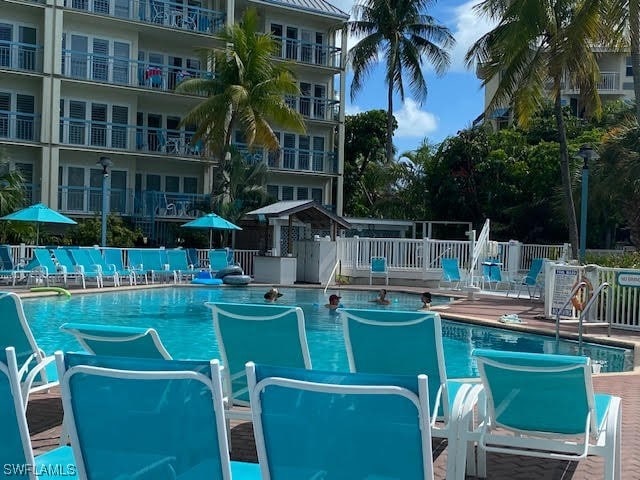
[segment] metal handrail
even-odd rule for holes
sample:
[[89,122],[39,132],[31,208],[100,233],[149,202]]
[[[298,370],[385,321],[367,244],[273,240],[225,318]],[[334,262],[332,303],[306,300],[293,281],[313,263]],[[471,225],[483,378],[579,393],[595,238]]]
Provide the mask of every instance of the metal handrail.
[[[600,292],[608,288],[611,285],[607,282],[603,282],[593,293],[591,297],[582,311],[579,317],[578,331],[579,341],[579,347],[583,346],[582,345],[582,336],[584,319],[595,302],[598,298]],[[608,331],[607,336],[611,336],[611,315],[608,315]]]
[[581,281],[576,284],[572,289],[569,296],[565,302],[560,309],[558,309],[556,316],[556,341],[560,340],[559,339],[560,321],[560,316],[562,311],[568,306],[572,299],[580,289],[586,287],[587,283],[585,281]]
[[331,281],[331,279],[334,275],[340,263],[338,260],[333,268],[331,273],[328,279],[324,289],[324,294],[326,295],[327,290]]

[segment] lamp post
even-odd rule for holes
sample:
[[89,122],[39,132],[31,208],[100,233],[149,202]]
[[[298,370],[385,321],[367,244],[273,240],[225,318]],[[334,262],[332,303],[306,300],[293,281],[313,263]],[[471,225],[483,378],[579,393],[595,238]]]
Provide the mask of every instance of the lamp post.
[[97,164],[98,165],[102,166],[103,170],[102,189],[102,206],[101,229],[101,246],[106,248],[107,228],[107,221],[109,206],[109,198],[107,188],[107,184],[109,173],[108,168],[112,166],[113,162],[109,157],[101,156]]
[[589,161],[599,158],[598,154],[595,152],[589,144],[583,144],[580,148],[577,156],[583,159],[581,190],[581,214],[580,227],[579,250],[579,259],[582,264],[585,260],[586,243],[587,223],[588,201],[589,164]]

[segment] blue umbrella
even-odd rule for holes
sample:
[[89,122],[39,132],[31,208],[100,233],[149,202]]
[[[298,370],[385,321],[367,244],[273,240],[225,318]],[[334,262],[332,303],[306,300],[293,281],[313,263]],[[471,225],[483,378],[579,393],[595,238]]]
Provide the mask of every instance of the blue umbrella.
[[65,216],[41,203],[38,203],[0,218],[0,220],[16,221],[31,222],[35,222],[37,231],[36,238],[36,245],[39,245],[39,231],[41,223],[78,224],[75,221]]
[[242,230],[242,228],[217,215],[214,213],[210,213],[182,225],[182,227],[189,228],[194,228],[209,229],[209,248],[212,249],[212,233],[214,229],[219,230]]

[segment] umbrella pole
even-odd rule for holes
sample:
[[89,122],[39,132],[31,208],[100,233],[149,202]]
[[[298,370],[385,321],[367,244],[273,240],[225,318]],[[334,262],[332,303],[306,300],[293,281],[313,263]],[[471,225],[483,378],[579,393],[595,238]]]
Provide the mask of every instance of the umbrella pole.
[[211,251],[212,247],[212,239],[213,229],[210,228],[209,243],[209,248]]
[[36,246],[39,246],[39,230],[40,222],[36,222]]

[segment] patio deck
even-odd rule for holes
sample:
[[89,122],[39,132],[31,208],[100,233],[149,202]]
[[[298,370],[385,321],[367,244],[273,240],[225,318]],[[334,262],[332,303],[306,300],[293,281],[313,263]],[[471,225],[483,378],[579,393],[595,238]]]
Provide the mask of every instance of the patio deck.
[[[573,462],[489,453],[487,460],[488,478],[495,480],[534,479],[557,480],[590,480],[603,477],[602,457],[592,457],[580,462]],[[593,376],[595,390],[622,396],[622,479],[640,479],[640,457],[636,454],[640,449],[640,372],[638,368],[633,372]],[[439,309],[442,315],[448,318],[464,318],[468,321],[504,326],[497,320],[504,313],[517,313],[521,319],[526,321],[526,325],[510,325],[506,327],[521,330],[554,331],[554,322],[539,319],[543,309],[542,303],[525,299],[517,299],[494,295],[481,295],[475,300],[462,299]],[[53,389],[50,393],[31,395],[27,414],[34,447],[37,453],[46,451],[58,445],[62,415],[62,408],[58,389]],[[236,423],[232,423],[232,459],[257,462],[251,422]],[[584,337],[590,340],[621,342],[627,345],[640,344],[640,333],[615,330],[609,340],[603,331],[595,331]],[[447,453],[445,441],[434,440],[435,479],[444,479]],[[387,290],[419,292],[425,288],[391,288]],[[441,292],[430,290],[435,294],[452,292]]]

